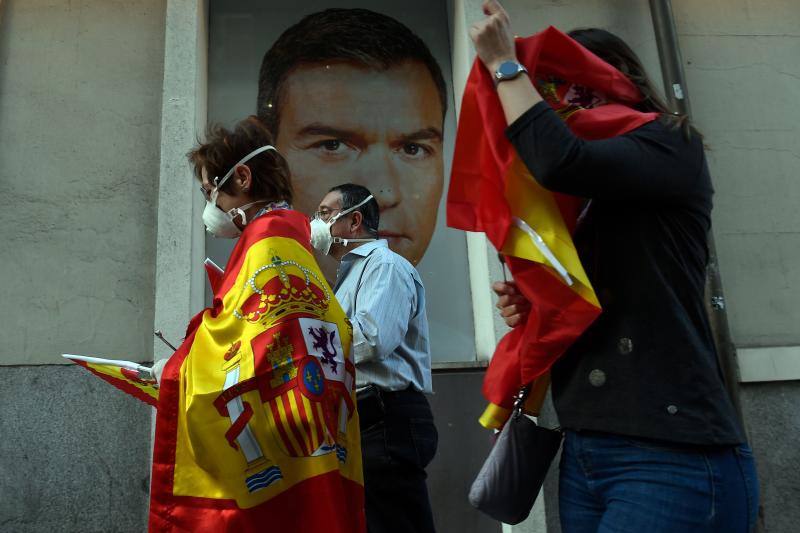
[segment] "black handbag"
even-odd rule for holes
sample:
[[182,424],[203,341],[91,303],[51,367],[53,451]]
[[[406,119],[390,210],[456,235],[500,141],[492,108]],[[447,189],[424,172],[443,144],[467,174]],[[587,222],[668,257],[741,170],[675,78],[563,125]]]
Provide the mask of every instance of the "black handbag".
[[494,519],[507,524],[518,524],[528,516],[541,489],[550,466],[560,447],[563,433],[558,429],[554,430],[541,427],[523,413],[523,405],[530,390],[530,385],[521,389],[515,400],[513,411],[497,438],[491,451],[470,489],[469,498],[471,505]]

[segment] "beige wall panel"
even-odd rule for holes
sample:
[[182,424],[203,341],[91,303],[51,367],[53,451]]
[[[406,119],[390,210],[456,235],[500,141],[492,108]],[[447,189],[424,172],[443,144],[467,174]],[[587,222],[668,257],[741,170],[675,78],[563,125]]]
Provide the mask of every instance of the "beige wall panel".
[[0,182],[3,192],[0,196],[0,278],[2,285],[0,364],[61,363],[61,351],[147,359],[152,357],[152,340],[155,234],[164,29],[164,1],[50,1],[4,1],[0,39]]

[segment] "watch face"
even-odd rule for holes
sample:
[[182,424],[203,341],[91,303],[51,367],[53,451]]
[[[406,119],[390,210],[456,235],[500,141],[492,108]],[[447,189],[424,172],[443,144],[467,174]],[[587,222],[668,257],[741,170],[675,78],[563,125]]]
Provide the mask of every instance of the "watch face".
[[518,64],[514,62],[510,61],[506,61],[501,64],[498,69],[499,74],[503,77],[510,77],[516,75],[518,72]]

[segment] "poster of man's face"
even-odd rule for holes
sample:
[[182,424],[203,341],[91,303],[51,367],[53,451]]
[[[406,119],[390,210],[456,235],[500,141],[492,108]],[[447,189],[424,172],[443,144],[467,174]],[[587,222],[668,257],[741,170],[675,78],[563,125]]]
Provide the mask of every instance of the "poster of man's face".
[[433,235],[439,202],[443,187],[442,128],[443,116],[434,85],[424,66],[408,61],[381,71],[372,71],[348,62],[320,65],[309,64],[298,67],[288,77],[284,85],[285,99],[282,104],[276,138],[277,149],[288,159],[296,192],[295,207],[306,213],[312,213],[326,192],[333,186],[349,182],[365,185],[371,190],[380,207],[380,237],[388,239],[391,248],[416,265],[422,258]]
[[[443,185],[443,131],[447,102],[447,91],[440,66],[424,42],[406,26],[390,16],[367,9],[332,8],[309,14],[283,32],[265,54],[260,68],[257,112],[271,128],[278,149],[288,160],[296,193],[295,208],[311,214],[323,196],[334,186],[348,182],[363,185],[372,191],[380,207],[380,237],[387,239],[391,248],[416,265],[424,256],[434,231]],[[334,270],[330,264],[322,264],[326,270]]]
[[[271,129],[277,149],[288,159],[295,196],[294,208],[311,216],[322,198],[333,187],[347,182],[363,185],[373,193],[380,207],[379,236],[420,270],[426,286],[434,361],[470,360],[474,354],[466,253],[463,234],[445,228],[442,198],[452,152],[453,123],[450,77],[447,17],[445,2],[359,2],[341,8],[342,3],[308,2],[298,0],[296,9],[281,8],[278,22],[274,11],[253,0],[210,4],[209,118],[230,122],[238,118],[232,110],[243,109],[242,115],[257,113]],[[317,253],[317,259],[330,281],[335,279],[337,263],[331,258]],[[226,101],[224,95],[241,97],[255,89],[256,94],[249,108]],[[251,72],[258,52],[261,56],[255,73]],[[433,48],[419,34],[433,37]],[[255,75],[254,87],[243,87]],[[257,42],[269,44],[259,50]]]

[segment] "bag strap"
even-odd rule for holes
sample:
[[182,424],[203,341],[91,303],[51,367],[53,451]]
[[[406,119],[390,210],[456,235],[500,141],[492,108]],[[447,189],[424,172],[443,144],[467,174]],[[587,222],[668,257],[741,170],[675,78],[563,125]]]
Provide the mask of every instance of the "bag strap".
[[512,412],[512,416],[519,417],[523,412],[523,408],[532,387],[532,383],[521,387],[515,397]]

